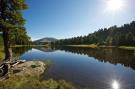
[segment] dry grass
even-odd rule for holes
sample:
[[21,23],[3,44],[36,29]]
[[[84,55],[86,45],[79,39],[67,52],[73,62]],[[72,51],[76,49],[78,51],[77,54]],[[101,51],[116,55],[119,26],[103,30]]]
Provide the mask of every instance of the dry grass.
[[88,45],[67,45],[67,46],[72,47],[76,47],[89,48],[95,48],[99,47],[95,44],[90,44]]
[[130,50],[135,50],[135,46],[121,46],[118,48]]

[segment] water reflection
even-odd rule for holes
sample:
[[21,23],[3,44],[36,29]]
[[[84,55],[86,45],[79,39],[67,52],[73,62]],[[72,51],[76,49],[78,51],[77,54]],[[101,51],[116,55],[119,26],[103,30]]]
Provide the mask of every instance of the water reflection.
[[89,48],[80,48],[74,47],[76,48],[71,47],[73,48],[67,47],[58,48],[61,50],[65,50],[66,52],[70,52],[79,54],[84,55],[88,55],[89,57],[93,57],[97,60],[101,61],[102,62],[108,62],[112,64],[121,64],[127,67],[129,67],[135,69],[135,58],[134,51],[132,50],[126,50],[115,48],[93,48],[95,49]]
[[40,47],[34,47],[34,48],[44,52],[54,52],[55,51],[55,47],[42,47],[38,46]]
[[118,81],[114,80],[113,79],[112,85],[112,89],[120,89],[120,85],[119,85]]
[[[36,47],[34,48],[44,52],[54,52],[56,50],[62,50],[68,52],[74,53],[82,55],[86,55],[90,57],[94,57],[97,60],[101,62],[108,62],[112,64],[121,64],[127,67],[129,67],[133,69],[135,69],[135,52],[131,50],[126,50],[115,48],[93,48],[95,49],[89,48],[83,48],[71,47],[73,48],[69,47],[61,47],[60,49],[60,47],[56,49],[55,47]],[[13,48],[14,56],[14,57],[18,57],[26,52],[27,52],[33,48],[31,47],[15,47],[17,48]]]
[[[76,84],[76,85],[80,85],[82,87],[90,87],[93,89],[134,89],[135,85],[135,78],[134,80],[135,71],[132,69],[135,69],[135,60],[134,51],[131,51],[114,48],[99,48],[95,49],[85,48],[70,48],[66,47],[60,48],[50,48],[40,47],[36,47],[36,50],[35,48],[31,50],[31,47],[30,50],[32,51],[27,51],[30,49],[29,48],[24,49],[16,48],[16,51],[18,54],[19,50],[23,50],[19,53],[24,54],[20,57],[23,59],[29,60],[38,59],[44,60],[46,59],[50,59],[53,63],[54,64],[50,66],[44,75],[45,80],[46,79],[51,78],[58,80],[62,80],[63,79],[67,81],[70,81]],[[118,63],[123,65],[116,65],[115,67],[115,64],[119,64]],[[131,68],[123,67],[126,66],[130,67]]]
[[14,59],[18,59],[20,56],[29,51],[32,50],[32,47],[28,46],[26,47],[14,47],[12,48],[13,52]]

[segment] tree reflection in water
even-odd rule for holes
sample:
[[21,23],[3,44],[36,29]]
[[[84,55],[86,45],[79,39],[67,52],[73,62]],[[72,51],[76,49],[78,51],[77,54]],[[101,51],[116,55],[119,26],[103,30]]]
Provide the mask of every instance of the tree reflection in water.
[[25,53],[33,49],[31,48],[33,47],[28,46],[26,47],[14,47],[12,48],[13,52],[13,55],[14,59],[20,59],[20,56]]
[[135,54],[134,56],[135,52],[132,50],[125,50],[117,48],[86,48],[70,47],[62,47],[57,49],[63,50],[67,52],[70,52],[79,54],[84,55],[88,55],[89,57],[93,57],[99,61],[104,62],[108,62],[112,64],[121,64],[127,67],[129,67],[133,69],[135,69]]
[[[54,48],[56,47],[51,48],[41,47],[37,47],[35,48],[41,51],[48,52],[52,52],[56,50],[62,50],[68,52],[74,53],[82,55],[88,55],[89,57],[93,57],[97,60],[101,62],[108,62],[115,65],[117,64],[121,64],[127,67],[129,67],[133,69],[135,69],[135,52],[132,50],[125,50],[117,48],[86,48],[70,47],[58,47]],[[27,51],[32,50],[32,47],[15,47],[17,48],[13,48],[14,56],[14,57],[18,58],[16,57],[19,57],[26,52],[29,52]]]

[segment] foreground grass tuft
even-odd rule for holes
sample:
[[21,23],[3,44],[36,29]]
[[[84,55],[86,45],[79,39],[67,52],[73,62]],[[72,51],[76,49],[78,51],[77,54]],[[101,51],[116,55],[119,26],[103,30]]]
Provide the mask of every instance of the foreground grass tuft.
[[24,76],[26,77],[13,76],[8,79],[3,81],[0,81],[0,89],[76,89],[74,85],[70,83],[68,83],[65,81],[64,80],[56,81],[52,79],[46,80],[41,80],[40,77],[34,76],[36,77]]

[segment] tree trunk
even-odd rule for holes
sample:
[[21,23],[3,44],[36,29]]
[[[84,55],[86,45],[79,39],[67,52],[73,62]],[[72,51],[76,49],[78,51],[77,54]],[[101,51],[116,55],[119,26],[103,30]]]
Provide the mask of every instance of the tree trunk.
[[10,30],[6,29],[3,31],[3,38],[4,44],[5,58],[6,61],[11,61],[12,59],[12,50],[9,36],[10,34]]

